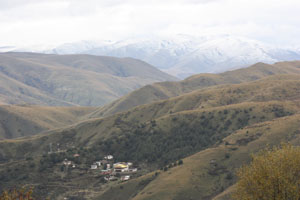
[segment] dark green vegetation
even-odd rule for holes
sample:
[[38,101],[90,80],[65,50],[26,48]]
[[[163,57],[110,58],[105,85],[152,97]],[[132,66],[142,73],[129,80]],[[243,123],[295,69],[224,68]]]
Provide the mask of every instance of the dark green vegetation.
[[[178,83],[165,83],[170,89],[164,91],[182,91],[175,94],[170,98],[156,100],[152,98],[153,102],[144,105],[132,106],[127,111],[116,110],[116,114],[107,113],[107,117],[87,119],[92,116],[96,116],[97,112],[81,116],[85,121],[66,127],[48,131],[32,137],[10,140],[4,140],[0,142],[0,173],[1,179],[0,188],[10,187],[16,184],[25,185],[34,185],[40,190],[39,195],[56,199],[78,196],[82,199],[177,199],[226,199],[229,195],[235,180],[234,169],[251,160],[249,153],[257,151],[269,144],[274,146],[282,141],[289,141],[295,144],[299,144],[300,122],[299,114],[300,110],[300,62],[295,62],[270,65],[258,64],[246,69],[238,70],[218,75],[203,75],[195,76]],[[88,169],[93,161],[100,160],[105,154],[113,154],[117,161],[131,161],[137,164],[140,169],[133,179],[125,183],[113,182],[105,183],[102,176],[97,172]],[[74,169],[62,167],[62,161],[66,158],[71,160],[78,166]],[[197,77],[214,77],[214,84],[206,84]],[[224,82],[224,75],[233,83]],[[129,94],[126,98],[131,99],[131,95],[140,91]],[[77,153],[80,154],[80,158],[72,156]],[[183,90],[183,86],[190,89]]]
[[160,71],[148,64],[139,60],[128,58],[122,58],[106,57],[86,55],[54,55],[27,53],[0,53],[0,103],[5,104],[19,104],[26,103],[42,105],[71,106],[77,105],[86,106],[96,106],[103,105],[116,99],[144,85],[159,81],[177,80],[175,78]]

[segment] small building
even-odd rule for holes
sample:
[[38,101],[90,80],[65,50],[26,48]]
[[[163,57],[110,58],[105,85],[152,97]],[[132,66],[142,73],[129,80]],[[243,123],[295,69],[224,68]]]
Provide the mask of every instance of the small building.
[[116,163],[113,165],[115,173],[116,172],[128,172],[129,171],[129,167],[127,163],[121,162],[120,163]]
[[112,160],[113,158],[113,156],[112,155],[108,155],[103,158],[107,160]]
[[109,164],[106,165],[108,170],[109,169],[111,168],[111,165]]
[[130,167],[129,172],[137,172],[137,168],[131,168]]
[[91,167],[91,169],[97,169],[97,165],[96,164],[92,164]]
[[114,176],[107,176],[103,178],[107,181],[116,181],[118,178]]
[[95,162],[98,167],[102,166],[102,162],[101,161],[97,161]]
[[121,181],[128,181],[130,178],[130,176],[128,175],[124,176],[122,176],[121,179]]
[[74,154],[73,156],[74,158],[79,157],[81,156],[78,154]]
[[63,164],[63,165],[68,166],[72,164],[72,161],[70,161],[66,159],[64,159]]

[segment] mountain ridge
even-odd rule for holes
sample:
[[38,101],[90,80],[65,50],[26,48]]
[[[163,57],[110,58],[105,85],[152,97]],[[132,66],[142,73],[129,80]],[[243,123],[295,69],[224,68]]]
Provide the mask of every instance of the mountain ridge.
[[103,117],[132,108],[133,107],[181,95],[195,90],[218,85],[223,84],[235,84],[245,82],[252,81],[275,74],[300,74],[300,61],[295,61],[293,62],[286,62],[278,63],[271,65],[260,63],[255,64],[247,68],[231,71],[219,74],[202,74],[194,75],[182,81],[178,82],[170,82],[156,83],[152,85],[148,85],[137,90],[113,102],[98,109],[98,110],[91,114],[91,117]]
[[159,37],[155,37],[148,39],[127,39],[115,42],[111,41],[97,43],[92,41],[65,44],[48,51],[50,53],[64,54],[75,53],[85,53],[95,55],[107,55],[119,57],[131,57],[141,59],[166,72],[180,78],[185,78],[191,75],[199,73],[218,73],[233,69],[244,67],[260,62],[272,64],[276,62],[283,61],[300,60],[300,52],[294,48],[277,47],[255,40],[239,36],[229,35],[221,35],[195,36],[179,34],[169,38]]
[[129,58],[123,58],[103,57],[87,55],[58,55],[27,53],[12,53],[0,53],[0,71],[1,81],[6,83],[1,86],[0,93],[1,100],[6,103],[22,104],[23,103],[31,103],[43,105],[61,105],[59,106],[82,105],[89,106],[102,105],[116,99],[125,94],[144,85],[155,82],[167,80],[178,80],[158,70],[145,62]]

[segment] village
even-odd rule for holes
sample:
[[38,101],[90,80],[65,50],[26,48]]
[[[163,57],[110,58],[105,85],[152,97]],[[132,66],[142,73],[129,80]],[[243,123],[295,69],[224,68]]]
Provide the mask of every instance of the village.
[[[90,166],[89,170],[93,172],[93,173],[98,172],[103,177],[105,181],[115,181],[119,180],[122,181],[126,181],[130,180],[131,176],[136,173],[137,173],[138,169],[137,167],[132,164],[134,163],[128,162],[115,162],[113,155],[105,155],[102,160],[96,161]],[[65,159],[62,163],[64,167],[74,169],[77,167],[75,163],[74,162],[67,159]],[[81,155],[77,154],[74,154],[73,157],[78,157]]]

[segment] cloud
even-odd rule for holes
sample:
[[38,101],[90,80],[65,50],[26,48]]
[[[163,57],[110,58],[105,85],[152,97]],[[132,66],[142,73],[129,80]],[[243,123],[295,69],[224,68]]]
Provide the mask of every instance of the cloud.
[[0,1],[0,44],[7,45],[35,44],[39,43],[46,44],[57,44],[79,40],[94,39],[121,39],[129,37],[139,37],[149,35],[167,35],[181,33],[194,35],[209,34],[231,34],[244,36],[279,44],[296,44],[300,42],[298,38],[300,24],[299,20],[300,16],[299,10],[300,4],[299,0],[263,0],[169,0],[150,0],[146,1],[136,0],[21,0]]

